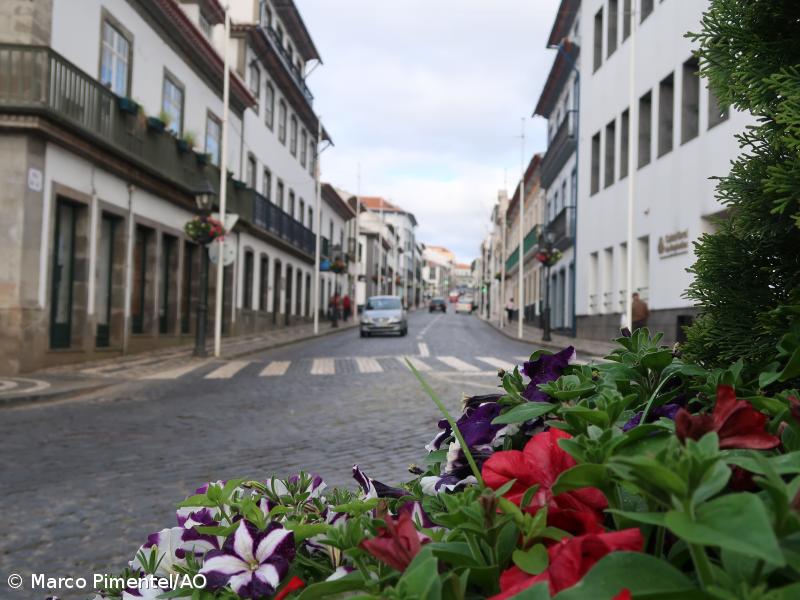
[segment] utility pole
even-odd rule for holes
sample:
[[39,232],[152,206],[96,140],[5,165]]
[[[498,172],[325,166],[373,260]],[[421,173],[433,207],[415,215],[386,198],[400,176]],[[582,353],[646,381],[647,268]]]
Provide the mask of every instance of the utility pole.
[[316,232],[315,249],[314,284],[314,328],[313,326],[315,336],[319,333],[320,273],[321,245],[321,196],[320,173],[320,154],[319,149],[322,129],[321,118],[318,117],[318,126],[314,156],[315,164],[314,175],[315,173],[315,210]]
[[360,199],[361,187],[361,163],[357,164],[357,181],[356,204],[356,214],[354,231],[355,239],[354,249],[356,268],[356,274],[353,289],[353,295],[352,302],[355,306],[355,318],[358,319],[358,293],[360,272],[361,268],[359,252],[360,222],[361,203]]
[[[634,160],[634,149],[638,152],[638,137],[631,135],[632,144],[629,150],[627,214],[627,240],[626,273],[626,305],[625,326],[632,330],[633,326],[632,317],[633,270],[633,264],[634,210],[635,179],[636,171]],[[631,3],[630,20],[630,66],[629,89],[630,116],[629,125],[637,122],[638,116],[638,108],[636,104],[635,77],[635,48],[636,32],[635,3]]]
[[523,339],[523,324],[525,303],[524,298],[524,212],[525,186],[525,120],[523,116],[521,120],[521,168],[520,191],[519,205],[518,262],[518,272],[519,276],[518,287],[518,329],[517,334],[519,339]]
[[506,270],[506,209],[501,201],[499,205],[502,213],[501,222],[501,249],[500,257],[501,279],[500,295],[499,318],[499,323],[501,330],[504,326],[505,322],[506,292],[505,288]]
[[[224,47],[223,52],[224,56],[223,83],[223,108],[221,140],[220,175],[220,205],[219,209],[220,219],[224,226],[226,214],[227,184],[227,152],[229,121],[229,99],[230,77],[229,52],[230,34],[230,16],[229,9],[226,5],[225,9],[224,32]],[[225,235],[218,240],[219,248],[216,276],[215,307],[214,356],[219,358],[221,351],[222,313],[224,277],[224,253]]]

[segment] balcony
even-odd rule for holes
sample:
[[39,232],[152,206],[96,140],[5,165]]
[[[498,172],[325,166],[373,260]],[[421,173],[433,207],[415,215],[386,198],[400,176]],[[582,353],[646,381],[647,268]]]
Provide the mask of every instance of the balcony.
[[554,248],[563,251],[571,246],[573,242],[574,210],[573,206],[566,206],[547,224],[547,232],[553,234],[553,244]]
[[321,257],[331,259],[330,248],[330,243],[328,238],[321,236]]
[[288,52],[281,42],[276,31],[271,26],[262,26],[262,29],[266,32],[266,36],[269,40],[275,53],[279,56],[282,63],[294,82],[297,86],[310,105],[313,105],[314,98],[307,86],[303,76],[291,59]]
[[[525,237],[523,241],[523,255],[526,255],[529,251],[535,247],[538,242],[538,227],[534,225]],[[515,268],[519,260],[519,247],[517,246],[506,261],[506,273]]]
[[570,110],[549,143],[547,151],[542,161],[541,170],[541,180],[543,187],[549,188],[553,183],[569,158],[577,150],[577,111]]
[[[92,148],[110,156],[118,164],[121,157],[128,173],[130,165],[168,185],[172,194],[176,188],[188,196],[206,178],[218,193],[220,174],[218,168],[201,160],[194,152],[180,150],[173,135],[148,131],[145,116],[136,111],[132,114],[121,107],[122,99],[111,92],[103,85],[49,48],[39,46],[0,44],[0,112],[41,117],[90,142]],[[314,251],[314,236],[312,232],[254,190],[234,184],[229,177],[227,190],[228,210],[238,213],[243,221],[270,234],[280,242],[311,257]]]

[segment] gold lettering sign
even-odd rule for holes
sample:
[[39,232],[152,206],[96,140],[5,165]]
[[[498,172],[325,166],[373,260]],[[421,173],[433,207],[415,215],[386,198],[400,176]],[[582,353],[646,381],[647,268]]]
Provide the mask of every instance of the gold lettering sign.
[[661,259],[683,254],[688,253],[689,249],[689,240],[688,229],[686,229],[660,237],[658,244],[658,252]]

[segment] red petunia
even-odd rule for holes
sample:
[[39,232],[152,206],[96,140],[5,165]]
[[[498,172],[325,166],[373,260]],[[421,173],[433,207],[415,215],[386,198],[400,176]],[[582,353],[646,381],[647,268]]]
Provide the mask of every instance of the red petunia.
[[575,465],[576,461],[558,446],[558,440],[572,437],[561,430],[551,429],[533,436],[522,451],[513,450],[496,452],[483,464],[482,475],[487,486],[497,490],[511,480],[517,479],[505,497],[519,506],[527,489],[538,483],[538,489],[527,509],[533,513],[543,506],[548,506],[548,524],[576,534],[602,531],[603,510],[607,507],[607,501],[600,490],[588,487],[556,495],[552,494],[552,487],[559,475]]
[[[530,575],[514,566],[503,572],[500,579],[501,593],[494,596],[489,600],[501,600],[509,598],[536,584],[544,581],[548,582],[550,593],[554,595],[578,583],[593,566],[606,555],[618,551],[629,551],[642,552],[644,540],[638,527],[609,533],[589,534],[571,538],[565,538],[548,549],[549,565],[540,575]],[[626,590],[616,597],[624,600]]]
[[418,532],[409,512],[403,512],[396,518],[387,515],[385,522],[387,527],[380,529],[377,537],[362,541],[360,546],[376,558],[401,572],[405,570],[420,550],[423,543],[427,543],[430,539]]
[[291,593],[300,589],[304,587],[305,583],[299,577],[295,576],[274,596],[274,600],[282,600]]
[[626,588],[624,588],[620,593],[615,596],[612,600],[632,600],[632,596],[630,591]]
[[711,415],[693,415],[684,409],[677,412],[675,420],[676,434],[682,442],[688,439],[698,440],[708,432],[716,432],[719,437],[719,445],[721,449],[743,449],[766,450],[776,448],[780,443],[780,439],[765,430],[767,416],[754,409],[750,403],[745,400],[737,400],[734,388],[728,385],[718,385],[717,390],[716,402]]

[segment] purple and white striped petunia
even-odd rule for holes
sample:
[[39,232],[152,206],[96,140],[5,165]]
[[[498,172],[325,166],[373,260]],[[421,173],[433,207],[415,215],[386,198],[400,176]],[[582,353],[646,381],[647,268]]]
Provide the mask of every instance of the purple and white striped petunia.
[[549,402],[550,398],[538,388],[538,385],[557,380],[576,355],[574,347],[570,346],[554,354],[541,354],[536,360],[525,362],[523,366],[524,374],[531,379],[522,394],[528,401],[543,402]]
[[161,582],[154,576],[148,575],[139,579],[137,587],[128,587],[122,593],[121,600],[159,600],[163,595],[173,591],[160,586]]
[[378,481],[368,477],[360,468],[357,464],[352,467],[353,477],[362,489],[364,495],[361,500],[376,498],[400,498],[404,496],[411,495],[406,490],[389,486]]
[[145,544],[140,548],[135,557],[130,563],[131,568],[135,570],[144,571],[144,567],[139,558],[140,553],[148,557],[154,547],[157,548],[158,558],[158,565],[154,574],[158,576],[166,576],[176,573],[176,566],[186,566],[184,555],[178,556],[178,552],[182,547],[185,529],[181,527],[172,527],[149,535]]
[[295,547],[293,533],[275,522],[271,522],[264,531],[260,531],[250,523],[242,520],[236,530],[225,542],[221,550],[212,551],[207,554],[200,573],[206,576],[208,587],[219,588],[229,585],[233,591],[242,598],[259,598],[272,595],[288,572],[290,564],[295,556]]

